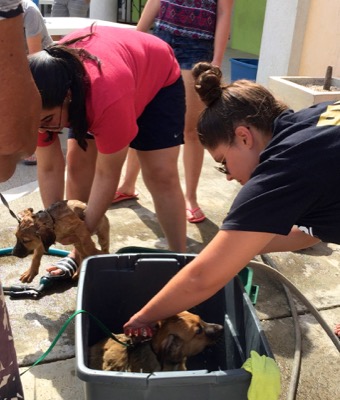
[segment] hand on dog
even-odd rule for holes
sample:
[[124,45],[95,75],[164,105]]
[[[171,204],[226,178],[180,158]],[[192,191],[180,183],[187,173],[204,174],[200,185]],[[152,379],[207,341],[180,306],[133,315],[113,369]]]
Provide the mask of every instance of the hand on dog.
[[132,328],[126,327],[128,328],[124,328],[124,332],[126,336],[130,337],[143,338],[151,338],[153,335],[153,329],[150,327]]
[[142,320],[136,316],[132,316],[128,322],[124,324],[124,332],[126,336],[133,337],[140,337],[145,338],[152,337],[154,332],[154,328],[155,324],[151,324],[146,322]]

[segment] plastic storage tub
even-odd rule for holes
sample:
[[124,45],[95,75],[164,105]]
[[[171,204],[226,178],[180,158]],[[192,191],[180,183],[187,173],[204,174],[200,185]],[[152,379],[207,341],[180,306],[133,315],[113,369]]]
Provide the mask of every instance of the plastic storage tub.
[[235,81],[241,79],[246,79],[256,81],[257,72],[258,66],[258,59],[233,58],[230,58],[231,68],[231,81]]
[[[240,278],[245,290],[247,293],[253,305],[256,305],[258,295],[259,291],[259,286],[252,283],[253,277],[253,269],[247,266],[239,272],[238,277]],[[116,253],[117,254],[136,253],[140,254],[141,253],[164,253],[172,255],[177,253],[166,250],[162,250],[153,248],[134,246],[128,246],[119,249]]]
[[[79,314],[76,318],[76,355],[77,375],[84,382],[85,400],[127,399],[132,400],[173,400],[186,397],[197,400],[224,400],[228,398],[235,400],[245,400],[247,396],[251,375],[241,368],[242,364],[250,355],[251,350],[272,357],[271,351],[252,304],[239,278],[237,276],[223,289],[206,301],[191,310],[207,321],[222,324],[225,330],[223,339],[199,355],[187,360],[187,371],[159,372],[153,374],[103,371],[88,368],[88,347],[92,345],[105,336],[96,323],[86,314]],[[78,284],[77,309],[83,309],[93,314],[107,326],[113,333],[120,333],[125,322],[137,311],[175,274],[196,256],[185,254],[144,253],[146,254],[124,254],[102,255],[87,258],[83,263]]]

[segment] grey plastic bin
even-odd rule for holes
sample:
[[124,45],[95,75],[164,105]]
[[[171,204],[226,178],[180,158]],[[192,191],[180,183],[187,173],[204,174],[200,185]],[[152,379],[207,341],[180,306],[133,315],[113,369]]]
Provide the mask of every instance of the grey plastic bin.
[[[251,350],[255,350],[261,355],[273,356],[252,304],[237,276],[224,288],[211,298],[191,310],[208,322],[213,322],[225,325],[224,339],[199,355],[187,360],[188,371],[160,372],[151,374],[120,372],[110,372],[90,369],[87,364],[88,347],[105,336],[96,323],[86,314],[79,314],[76,318],[76,353],[77,375],[84,382],[85,400],[174,400],[185,398],[199,400],[246,400],[251,375],[240,367],[249,356]],[[137,311],[175,274],[196,256],[185,254],[144,254],[124,254],[102,255],[87,258],[83,263],[78,284],[77,309],[83,309],[92,313],[114,333],[121,333],[123,324]]]

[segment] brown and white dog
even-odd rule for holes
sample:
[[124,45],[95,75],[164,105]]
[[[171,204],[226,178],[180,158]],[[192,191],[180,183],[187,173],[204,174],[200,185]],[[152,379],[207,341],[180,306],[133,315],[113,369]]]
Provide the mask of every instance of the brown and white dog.
[[[20,222],[15,234],[17,239],[16,244],[12,252],[13,255],[21,258],[25,257],[33,252],[33,258],[30,268],[21,275],[20,280],[23,282],[31,282],[38,273],[41,260],[44,253],[48,251],[49,247],[53,244],[71,236],[76,238],[73,244],[79,253],[82,259],[89,256],[99,254],[104,254],[109,252],[109,223],[108,218],[104,215],[98,225],[96,233],[101,250],[97,249],[86,226],[84,221],[85,215],[86,204],[77,200],[63,200],[55,203],[45,210],[34,213],[32,208],[25,209],[19,214]],[[72,278],[77,278],[79,271],[77,270]]]
[[203,351],[206,347],[214,344],[223,335],[223,326],[216,324],[206,323],[197,315],[185,311],[172,317],[158,322],[155,329],[155,332],[151,339],[134,343],[131,338],[122,333],[115,336],[121,341],[132,345],[126,347],[111,338],[105,339],[90,347],[89,352],[89,367],[93,369],[112,371],[139,372],[148,373],[160,371],[180,371],[186,370],[186,361],[188,357],[196,355]]

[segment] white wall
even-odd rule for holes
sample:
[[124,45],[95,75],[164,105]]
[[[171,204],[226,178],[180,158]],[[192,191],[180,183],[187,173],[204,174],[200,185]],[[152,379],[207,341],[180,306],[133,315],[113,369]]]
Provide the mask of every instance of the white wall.
[[301,62],[299,70],[299,75],[316,76],[324,77],[328,65],[333,66],[333,77],[340,77],[340,0],[312,0],[310,8],[308,22],[306,27],[305,38],[302,53]]
[[269,76],[301,76],[324,77],[328,65],[333,66],[333,77],[340,78],[340,0],[267,0],[267,4],[262,38],[257,77],[257,82],[267,86]]
[[298,75],[300,66],[300,60],[303,46],[305,30],[306,29],[310,0],[267,0],[267,4],[259,58],[259,64],[257,76],[257,82],[267,86],[269,76]]

